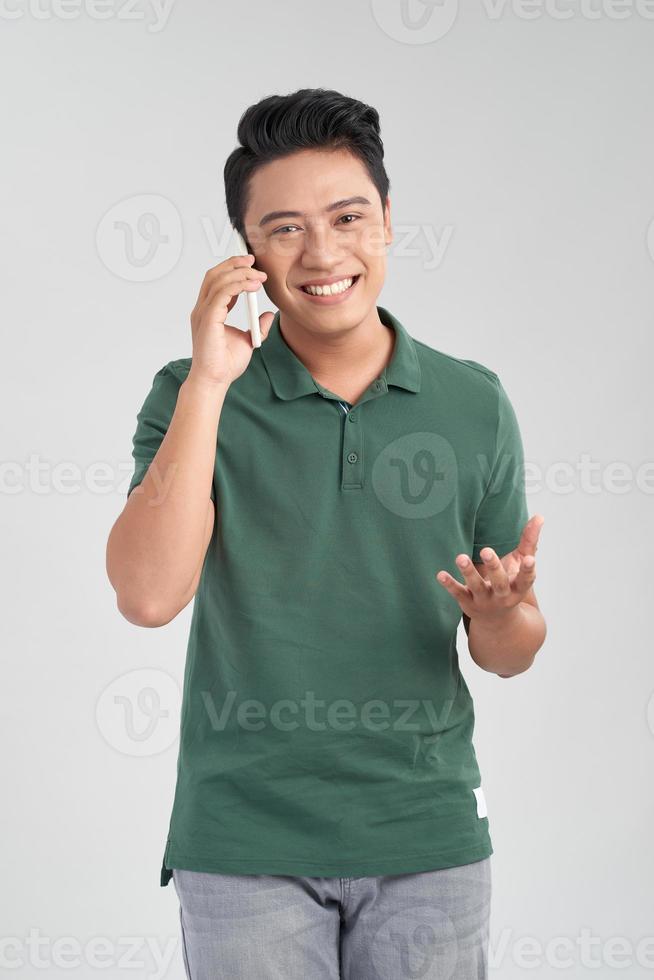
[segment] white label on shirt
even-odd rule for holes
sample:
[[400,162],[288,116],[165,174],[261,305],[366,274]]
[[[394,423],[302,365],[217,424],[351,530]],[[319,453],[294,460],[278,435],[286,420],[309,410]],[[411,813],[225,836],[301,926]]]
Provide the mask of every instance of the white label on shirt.
[[482,818],[487,816],[487,810],[485,797],[481,786],[472,790],[475,795],[477,804],[477,817]]

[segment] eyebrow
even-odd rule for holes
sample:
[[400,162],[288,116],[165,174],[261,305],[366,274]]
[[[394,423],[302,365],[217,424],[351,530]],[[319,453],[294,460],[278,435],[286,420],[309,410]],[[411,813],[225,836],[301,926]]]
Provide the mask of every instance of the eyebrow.
[[[334,202],[324,209],[325,212],[330,212],[341,209],[343,207],[359,204],[365,206],[371,206],[371,202],[363,196],[355,196]],[[261,227],[270,222],[281,218],[294,217],[303,217],[302,212],[286,210],[288,211],[273,211],[268,213],[260,220],[259,225]]]

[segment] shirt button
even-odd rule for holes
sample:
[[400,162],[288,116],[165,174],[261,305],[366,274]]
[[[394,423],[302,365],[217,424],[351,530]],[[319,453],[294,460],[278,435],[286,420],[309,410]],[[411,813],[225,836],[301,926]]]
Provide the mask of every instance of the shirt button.
[[355,422],[357,419],[357,417],[353,410],[348,413],[348,418],[350,422]]
[[350,463],[354,463],[358,460],[358,456],[356,453],[352,452],[348,454],[347,458]]

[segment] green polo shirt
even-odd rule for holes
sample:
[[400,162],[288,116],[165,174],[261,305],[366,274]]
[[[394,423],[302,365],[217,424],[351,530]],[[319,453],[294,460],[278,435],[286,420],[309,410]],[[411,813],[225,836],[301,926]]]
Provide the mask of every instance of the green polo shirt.
[[[284,340],[278,311],[262,347],[254,350],[247,370],[229,387],[220,418],[212,493],[217,515],[194,602],[185,665],[176,789],[159,881],[167,885],[173,868],[226,873],[319,876],[361,876],[410,873],[471,863],[493,853],[473,741],[474,705],[459,667],[456,636],[462,610],[434,576],[442,568],[462,580],[454,559],[462,551],[478,562],[484,545],[504,554],[516,546],[527,518],[522,443],[515,414],[496,373],[477,362],[453,357],[413,338],[394,315],[378,305],[379,318],[396,333],[391,361],[353,406],[317,383]],[[136,463],[128,494],[142,479],[166,431],[192,359],[180,357],[158,370],[137,419],[133,453]]]

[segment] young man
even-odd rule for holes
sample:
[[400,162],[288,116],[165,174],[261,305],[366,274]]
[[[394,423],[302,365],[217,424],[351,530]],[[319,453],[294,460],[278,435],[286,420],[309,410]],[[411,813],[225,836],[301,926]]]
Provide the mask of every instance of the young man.
[[[168,624],[195,596],[186,664],[176,791],[161,872],[161,885],[173,878],[179,897],[186,970],[194,980],[218,977],[387,980],[416,975],[468,979],[487,976],[491,840],[472,737],[475,709],[458,665],[455,632],[463,615],[471,656],[481,668],[508,678],[530,667],[546,633],[533,589],[540,515],[527,519],[521,438],[515,414],[496,372],[474,361],[458,359],[412,338],[398,318],[376,302],[386,274],[386,248],[393,239],[378,112],[333,90],[304,89],[287,96],[272,96],[247,109],[238,126],[239,145],[224,166],[228,214],[252,251],[248,257],[232,256],[206,273],[192,316],[192,357],[172,360],[158,371],[137,418],[128,500],[108,539],[107,567],[121,613],[136,625]],[[249,334],[224,322],[240,293],[263,287],[279,312],[261,314],[262,348],[252,349]]]

